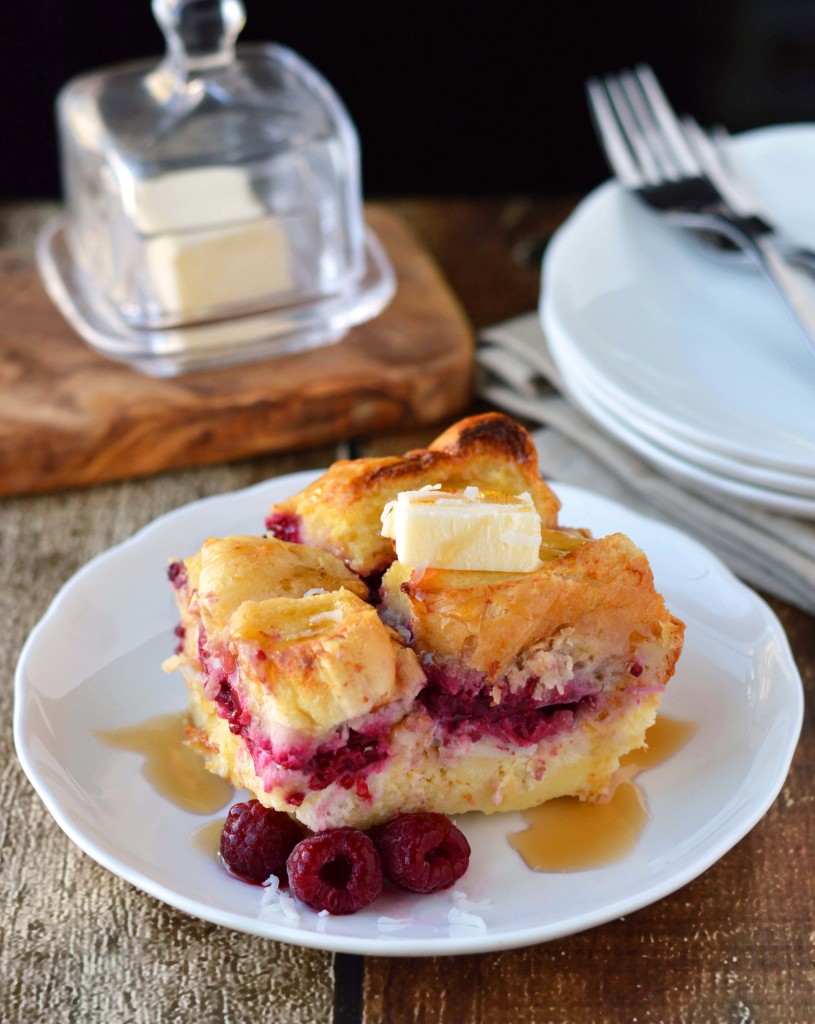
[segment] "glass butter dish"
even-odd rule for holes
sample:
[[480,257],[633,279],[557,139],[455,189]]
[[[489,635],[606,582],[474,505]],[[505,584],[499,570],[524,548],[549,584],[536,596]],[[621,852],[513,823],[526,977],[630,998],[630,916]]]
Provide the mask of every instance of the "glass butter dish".
[[396,282],[386,254],[363,220],[357,132],[331,85],[297,55],[280,45],[234,45],[245,18],[241,0],[153,0],[153,11],[167,39],[167,54],[160,64],[140,62],[84,75],[65,85],[56,103],[66,212],[46,225],[38,242],[38,262],[47,291],[74,328],[97,350],[154,375],[172,375],[194,369],[295,352],[336,341],[352,326],[376,316],[392,297]]

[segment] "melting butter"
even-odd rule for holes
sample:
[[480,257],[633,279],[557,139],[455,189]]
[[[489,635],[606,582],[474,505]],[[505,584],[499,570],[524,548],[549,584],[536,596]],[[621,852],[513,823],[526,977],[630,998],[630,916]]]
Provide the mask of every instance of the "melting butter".
[[400,492],[395,500],[387,503],[382,516],[382,535],[394,540],[397,558],[402,564],[414,568],[436,568],[461,571],[530,572],[540,567],[541,519],[529,494],[514,496],[496,492],[483,492],[474,487],[459,491],[447,491],[433,487],[415,491]]

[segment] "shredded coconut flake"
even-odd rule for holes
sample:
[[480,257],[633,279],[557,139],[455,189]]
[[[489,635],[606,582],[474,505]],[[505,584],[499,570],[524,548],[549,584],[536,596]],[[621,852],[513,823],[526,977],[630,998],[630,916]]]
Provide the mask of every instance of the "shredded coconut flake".
[[475,486],[469,486],[464,489],[463,493],[464,497],[470,500],[476,500],[479,495],[479,488]]
[[413,572],[411,576],[411,582],[414,586],[418,586],[421,582],[427,570],[428,566],[426,565],[417,566],[413,568]]
[[300,922],[300,915],[296,907],[294,899],[286,893],[280,890],[280,879],[273,874],[263,883],[263,893],[261,899],[261,906],[264,911],[268,910],[278,916],[282,916],[294,922]]
[[486,923],[483,919],[477,915],[466,912],[456,907],[452,907],[448,913],[448,921],[451,926],[462,926],[475,929],[482,932],[486,932],[487,928]]
[[[388,526],[388,521],[392,512],[396,505],[396,500],[388,502],[385,506],[382,513],[380,519],[383,528]],[[390,536],[384,533],[384,529],[383,531],[382,536]]]
[[343,617],[340,609],[334,609],[312,615],[309,620],[310,624],[332,621],[337,622],[341,622]]
[[400,930],[409,926],[412,922],[410,918],[403,919],[390,917],[384,915],[377,917],[377,927],[380,932],[390,932]]
[[452,897],[454,904],[461,910],[470,910],[483,909],[491,905],[490,900],[471,900],[468,894],[462,890],[453,890]]
[[393,628],[405,643],[405,644],[409,646],[412,639],[411,631],[403,625],[399,624],[395,624],[392,628]]
[[279,893],[280,905],[284,915],[287,919],[300,922],[300,915],[297,909],[293,898],[285,893]]

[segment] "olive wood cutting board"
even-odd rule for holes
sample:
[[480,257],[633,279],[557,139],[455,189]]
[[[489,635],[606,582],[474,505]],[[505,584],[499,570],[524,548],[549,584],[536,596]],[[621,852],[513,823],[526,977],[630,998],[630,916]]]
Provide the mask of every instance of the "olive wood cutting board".
[[74,333],[47,297],[32,261],[0,249],[0,495],[21,494],[151,474],[175,468],[226,461],[260,454],[308,447],[383,430],[401,430],[448,419],[465,408],[471,395],[473,340],[470,324],[435,263],[398,216],[382,206],[368,205],[365,216],[389,254],[397,276],[397,295],[378,318],[354,328],[340,343],[296,355],[166,379],[151,378],[97,354]]

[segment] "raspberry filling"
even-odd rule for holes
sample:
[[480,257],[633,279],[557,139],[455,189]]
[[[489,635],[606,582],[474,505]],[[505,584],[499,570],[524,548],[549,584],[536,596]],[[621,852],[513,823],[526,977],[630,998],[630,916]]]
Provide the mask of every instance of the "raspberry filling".
[[[198,644],[200,660],[206,677],[205,694],[215,705],[218,716],[227,721],[231,732],[242,737],[252,757],[257,774],[262,778],[280,769],[301,772],[306,776],[307,790],[320,791],[334,783],[347,790],[354,789],[361,799],[371,799],[365,777],[383,763],[388,755],[384,731],[375,734],[349,729],[346,740],[338,735],[332,742],[316,748],[306,745],[275,750],[267,736],[260,739],[252,735],[250,713],[244,708],[229,678],[235,671],[235,660],[229,651],[212,652],[207,645],[206,634],[201,629]],[[291,801],[295,806],[302,802],[304,794],[298,790],[293,792]]]
[[301,528],[301,520],[299,516],[294,514],[281,512],[273,512],[265,520],[266,531],[272,536],[278,539],[292,543],[302,543]]
[[387,756],[381,737],[369,736],[350,729],[345,747],[334,750],[318,750],[310,762],[308,786],[312,790],[321,790],[336,781],[345,790],[357,786],[358,796],[367,795],[367,786],[363,794],[357,784],[364,781],[358,777],[365,774],[384,761]]
[[174,561],[169,566],[167,572],[168,578],[173,588],[177,590],[181,589],[187,584],[188,578],[186,569],[184,565],[181,561]]
[[382,601],[381,587],[383,578],[389,567],[390,563],[366,575],[361,576],[362,582],[366,584],[369,592],[366,600],[375,607],[378,607]]
[[[247,738],[258,774],[262,777],[264,768],[275,767],[302,772],[306,775],[306,787],[312,791],[322,790],[334,783],[347,790],[354,789],[360,797],[367,799],[371,798],[364,777],[382,764],[388,755],[384,734],[368,734],[350,729],[344,742],[341,737],[316,749],[312,747],[290,747],[283,750],[273,750],[266,740],[260,742]],[[293,797],[302,800],[302,794],[292,793]]]
[[511,745],[526,746],[536,744],[546,737],[572,730],[578,711],[594,708],[601,686],[594,681],[575,678],[562,687],[538,693],[540,680],[538,676],[530,676],[523,687],[512,691],[505,685],[491,686],[477,685],[472,675],[459,676],[449,670],[435,666],[426,666],[428,682],[417,698],[435,722],[444,742],[453,739],[464,739],[474,742],[487,736]]

